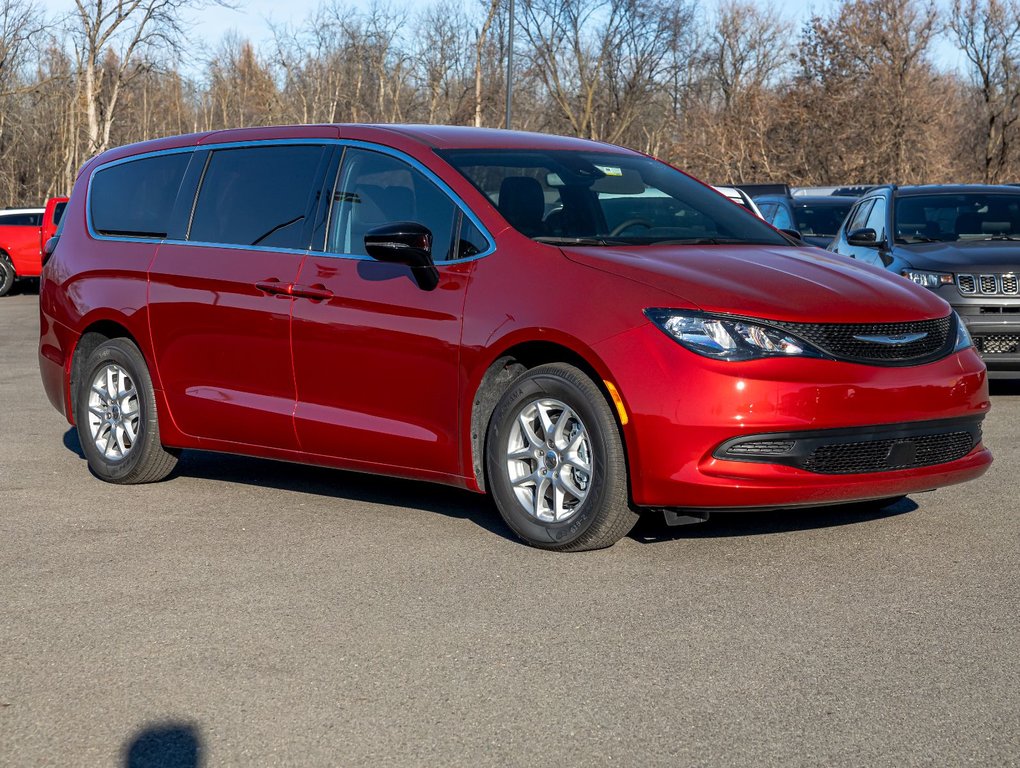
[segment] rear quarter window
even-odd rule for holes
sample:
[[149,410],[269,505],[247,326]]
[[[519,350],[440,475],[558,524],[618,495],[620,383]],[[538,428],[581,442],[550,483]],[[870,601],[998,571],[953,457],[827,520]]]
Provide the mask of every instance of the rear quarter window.
[[93,176],[90,191],[89,208],[93,230],[100,235],[113,236],[166,238],[173,207],[191,155],[187,151],[133,160],[98,170]]

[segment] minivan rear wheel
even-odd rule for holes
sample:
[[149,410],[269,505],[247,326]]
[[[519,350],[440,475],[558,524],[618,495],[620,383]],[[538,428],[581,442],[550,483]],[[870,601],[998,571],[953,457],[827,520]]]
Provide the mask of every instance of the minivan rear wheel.
[[628,504],[627,469],[620,431],[603,394],[591,379],[574,366],[558,363],[535,367],[514,381],[498,403],[490,421],[486,443],[487,478],[495,503],[507,525],[529,544],[540,548],[563,551],[581,551],[609,547],[629,532],[639,517]]
[[117,338],[102,343],[89,355],[77,384],[76,401],[76,422],[80,443],[92,471],[101,479],[111,483],[132,484],[155,482],[170,474],[177,462],[177,453],[166,449],[160,443],[154,392],[145,361],[137,347],[129,339]]
[[9,257],[6,253],[0,252],[0,297],[5,296],[11,291],[17,278],[16,272],[12,263]]

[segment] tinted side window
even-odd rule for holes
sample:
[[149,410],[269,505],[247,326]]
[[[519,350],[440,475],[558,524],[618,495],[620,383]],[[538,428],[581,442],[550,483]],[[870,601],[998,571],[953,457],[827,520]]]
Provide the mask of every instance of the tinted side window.
[[217,150],[211,153],[203,178],[188,239],[197,242],[296,249],[307,249],[305,221],[314,203],[320,164],[327,149],[319,145],[249,147]]
[[413,221],[426,226],[433,234],[433,258],[438,261],[460,256],[451,254],[454,229],[459,220],[460,210],[446,194],[422,173],[404,161],[382,153],[358,149],[347,149],[335,190],[326,251],[365,256],[364,237],[369,230],[384,224],[402,221]]
[[90,196],[90,210],[93,229],[101,235],[147,237],[167,237],[168,224],[183,176],[190,158],[190,152],[180,152],[127,162],[97,171],[92,178]]
[[776,229],[793,229],[793,220],[787,208],[783,205],[778,205],[774,218],[771,223]]
[[885,240],[886,234],[886,217],[887,205],[885,199],[877,199],[872,208],[864,227],[872,229],[876,232],[878,242]]
[[864,228],[869,214],[874,203],[874,198],[860,202],[857,207],[850,215],[844,231],[848,233],[858,229]]
[[41,222],[41,214],[35,213],[21,213],[17,214],[0,215],[0,226],[40,226]]
[[59,224],[62,218],[64,212],[66,208],[67,204],[66,202],[62,202],[55,204],[53,212],[53,224]]
[[489,248],[489,242],[474,223],[468,218],[461,213],[461,224],[458,239],[458,244],[455,256],[457,258],[465,258],[476,255],[483,252]]

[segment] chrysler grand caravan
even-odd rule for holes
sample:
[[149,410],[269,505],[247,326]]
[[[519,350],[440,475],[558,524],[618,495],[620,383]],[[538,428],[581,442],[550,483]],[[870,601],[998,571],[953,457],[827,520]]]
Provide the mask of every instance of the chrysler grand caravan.
[[900,276],[795,242],[709,188],[663,163],[626,149],[584,140],[471,128],[325,125],[235,130],[177,137],[110,150],[88,162],[78,177],[59,234],[48,243],[41,295],[40,366],[49,400],[77,429],[90,468],[113,484],[151,482],[169,475],[181,449],[224,451],[440,482],[490,494],[509,527],[532,545],[561,551],[607,547],[627,533],[643,509],[698,517],[712,511],[881,500],[977,478],[992,461],[979,429],[988,404],[985,368],[959,319],[938,296]]

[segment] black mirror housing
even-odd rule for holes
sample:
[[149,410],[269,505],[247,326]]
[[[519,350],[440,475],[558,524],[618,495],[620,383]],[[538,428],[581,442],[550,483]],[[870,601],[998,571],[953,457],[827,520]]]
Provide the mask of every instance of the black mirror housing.
[[781,232],[799,241],[803,241],[802,233],[798,230],[790,228],[784,228],[779,230]]
[[60,238],[60,234],[58,234],[51,237],[44,243],[42,251],[42,265],[45,266],[45,265],[54,252]]
[[420,288],[424,290],[433,290],[438,284],[439,273],[434,264],[431,253],[433,238],[431,231],[423,225],[415,222],[404,221],[384,225],[371,229],[365,234],[364,241],[366,251],[372,258],[385,263],[400,264],[410,267],[413,275]]
[[879,247],[876,230],[869,228],[862,228],[851,231],[847,235],[847,243],[852,246],[869,247]]

